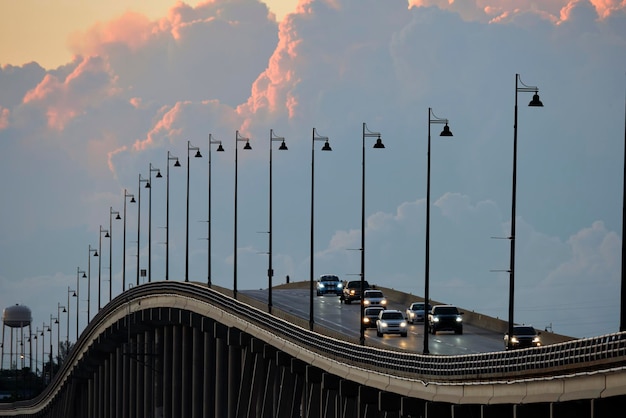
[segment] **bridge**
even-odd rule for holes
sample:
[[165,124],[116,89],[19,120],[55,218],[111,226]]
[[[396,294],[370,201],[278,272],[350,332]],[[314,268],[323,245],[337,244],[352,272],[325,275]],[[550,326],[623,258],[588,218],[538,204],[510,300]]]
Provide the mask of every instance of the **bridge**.
[[47,388],[35,399],[0,405],[0,416],[41,417],[174,417],[260,417],[397,418],[420,417],[515,417],[612,417],[626,405],[626,333],[617,333],[520,350],[452,356],[425,355],[356,344],[298,324],[298,320],[280,312],[269,313],[223,292],[196,283],[164,281],[144,284],[128,290],[103,307],[88,325]]

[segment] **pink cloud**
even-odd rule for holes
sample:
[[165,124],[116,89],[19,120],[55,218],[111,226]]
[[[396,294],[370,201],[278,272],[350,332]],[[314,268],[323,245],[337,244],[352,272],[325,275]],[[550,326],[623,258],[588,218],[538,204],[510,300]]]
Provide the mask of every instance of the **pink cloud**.
[[115,86],[116,77],[112,75],[107,63],[99,57],[88,57],[79,62],[73,71],[63,80],[52,74],[47,74],[35,88],[26,93],[23,99],[23,103],[43,108],[47,118],[48,126],[59,131],[64,129],[67,123],[91,106],[95,105],[105,98],[115,94],[119,91]]

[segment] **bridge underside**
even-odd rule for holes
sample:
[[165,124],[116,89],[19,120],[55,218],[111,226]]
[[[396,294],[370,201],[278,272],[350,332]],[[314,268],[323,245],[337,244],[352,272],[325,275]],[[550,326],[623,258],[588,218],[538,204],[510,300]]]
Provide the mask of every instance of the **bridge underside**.
[[135,312],[117,322],[101,335],[54,399],[38,412],[16,415],[36,417],[91,418],[172,417],[266,418],[319,417],[332,418],[485,417],[512,418],[605,417],[626,404],[625,397],[540,404],[502,404],[486,405],[441,403],[412,398],[368,387],[337,376],[292,357],[270,345],[239,330],[186,310],[174,308],[151,308]]

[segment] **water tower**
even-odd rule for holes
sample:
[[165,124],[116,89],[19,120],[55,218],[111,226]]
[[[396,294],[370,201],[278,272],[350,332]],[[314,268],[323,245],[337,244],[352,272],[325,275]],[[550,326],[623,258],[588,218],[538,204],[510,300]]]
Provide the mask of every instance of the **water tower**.
[[[17,369],[18,359],[20,355],[23,360],[24,356],[24,328],[28,326],[28,341],[30,345],[29,350],[29,366],[32,371],[32,354],[31,329],[32,314],[30,309],[23,305],[16,304],[16,305],[5,308],[2,315],[3,326],[2,341],[2,353],[0,357],[0,370],[5,368],[3,366],[5,347],[5,330],[7,326],[10,328],[9,367],[13,364],[13,357],[15,354],[15,364]],[[16,331],[19,338],[21,349],[18,350],[18,339],[16,338],[14,347],[14,335]]]

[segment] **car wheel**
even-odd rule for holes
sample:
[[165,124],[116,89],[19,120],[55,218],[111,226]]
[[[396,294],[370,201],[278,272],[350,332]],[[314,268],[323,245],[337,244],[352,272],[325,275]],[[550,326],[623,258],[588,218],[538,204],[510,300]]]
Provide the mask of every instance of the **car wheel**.
[[462,329],[458,329],[454,331],[456,332],[454,333],[461,335],[463,334],[463,330]]
[[381,332],[377,330],[377,337],[382,337],[383,336],[383,332],[382,334]]
[[402,333],[401,336],[405,338],[407,337],[407,333]]
[[351,304],[351,301],[348,299],[346,299],[344,300],[345,304]]

